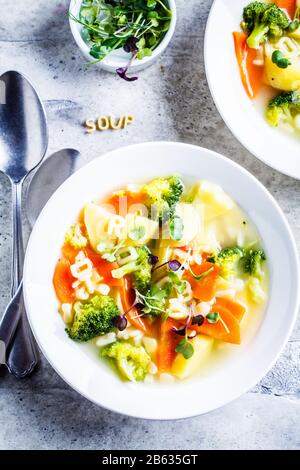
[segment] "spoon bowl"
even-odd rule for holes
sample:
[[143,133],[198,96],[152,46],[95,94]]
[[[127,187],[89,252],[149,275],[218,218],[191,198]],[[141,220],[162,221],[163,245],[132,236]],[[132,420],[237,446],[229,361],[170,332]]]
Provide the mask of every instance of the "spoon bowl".
[[0,76],[1,88],[0,113],[0,170],[4,173],[15,183],[22,181],[27,174],[38,165],[44,156],[48,145],[48,131],[44,108],[40,99],[36,91],[27,78],[18,72],[14,71],[9,71]]

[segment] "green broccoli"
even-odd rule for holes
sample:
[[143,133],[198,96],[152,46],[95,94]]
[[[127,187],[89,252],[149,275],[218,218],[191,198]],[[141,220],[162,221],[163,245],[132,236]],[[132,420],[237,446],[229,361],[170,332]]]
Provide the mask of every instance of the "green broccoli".
[[88,242],[87,238],[82,234],[81,227],[79,223],[77,223],[70,227],[66,233],[65,238],[65,243],[67,243],[71,244],[74,248],[79,249],[86,247],[86,246]]
[[259,249],[255,250],[250,249],[245,255],[243,262],[244,272],[249,274],[251,276],[255,277],[259,279],[262,277],[262,265],[265,260],[266,260],[266,256],[263,250]]
[[136,252],[137,250],[138,258],[134,261],[132,261],[112,271],[112,277],[116,279],[120,279],[126,275],[131,274],[133,275],[133,279],[134,287],[140,291],[145,292],[149,288],[151,280],[152,269],[152,265],[149,261],[150,253],[149,249],[145,245],[140,247],[135,247]]
[[274,4],[269,4],[262,2],[254,1],[244,8],[243,15],[242,27],[249,35],[247,43],[250,48],[258,49],[260,45],[269,38],[275,39],[281,37],[285,31],[289,26],[290,21],[286,14],[278,7]]
[[266,113],[266,118],[269,124],[274,127],[279,125],[281,123],[288,123],[294,127],[294,119],[296,115],[300,113],[300,90],[290,92],[286,92],[282,93],[271,100],[268,105]]
[[176,205],[179,201],[181,197],[184,190],[184,186],[182,180],[177,176],[173,176],[166,178],[158,178],[143,187],[142,191],[149,197],[151,205],[155,208],[156,214],[160,220],[166,220],[174,215]]
[[74,320],[72,326],[66,330],[70,338],[76,341],[82,342],[86,342],[99,335],[109,333],[113,328],[113,317],[120,315],[119,309],[115,304],[113,299],[109,296],[107,296],[98,294],[93,296],[85,303],[79,301],[74,304],[74,312],[75,310]]
[[262,264],[266,260],[266,256],[263,250],[259,249],[254,250],[250,249],[245,253],[245,257],[243,259],[243,267],[245,274],[249,274],[249,278],[247,284],[248,291],[250,298],[254,303],[258,304],[264,301],[266,296],[261,283],[263,277]]
[[132,382],[144,380],[148,370],[151,359],[150,357],[142,346],[134,346],[128,342],[122,341],[117,341],[103,348],[100,353],[102,357],[106,357],[114,360],[117,367],[121,375]]
[[244,257],[245,251],[243,248],[236,246],[234,247],[228,247],[221,250],[217,255],[210,259],[210,261],[214,262],[219,265],[221,269],[220,274],[223,278],[227,279],[236,273],[239,261]]
[[208,259],[208,261],[213,262],[219,265],[221,269],[220,274],[224,279],[229,279],[239,270],[247,276],[247,287],[251,300],[255,303],[261,303],[266,298],[261,283],[263,276],[262,265],[266,258],[264,251],[260,249],[252,249],[236,246],[234,247],[228,247],[223,249],[214,256]]

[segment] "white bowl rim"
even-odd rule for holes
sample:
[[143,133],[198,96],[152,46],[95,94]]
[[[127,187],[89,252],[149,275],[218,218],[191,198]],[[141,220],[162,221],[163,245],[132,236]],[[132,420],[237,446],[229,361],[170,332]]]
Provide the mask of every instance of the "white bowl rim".
[[213,20],[214,11],[217,6],[218,0],[214,0],[209,13],[207,22],[206,24],[204,42],[204,61],[206,76],[209,88],[211,94],[215,105],[221,117],[231,132],[236,138],[250,153],[269,167],[274,169],[280,173],[295,179],[299,181],[300,177],[295,175],[292,170],[283,169],[281,166],[271,163],[269,159],[265,157],[265,155],[258,152],[251,146],[246,138],[241,137],[239,131],[232,126],[229,119],[226,115],[225,111],[223,111],[216,98],[216,97],[207,65],[208,61],[207,59],[209,54],[208,46],[209,34]]
[[[133,72],[135,68],[138,69],[144,67],[153,62],[159,56],[163,53],[168,46],[174,34],[176,26],[177,20],[177,9],[175,0],[168,0],[170,8],[172,12],[172,16],[169,29],[158,46],[154,49],[152,55],[145,57],[141,60],[136,59],[131,63],[130,68]],[[90,49],[86,42],[83,39],[80,33],[79,26],[76,22],[69,18],[69,22],[71,31],[75,41],[78,47],[89,60],[93,60],[89,53]],[[103,65],[114,70],[115,70],[116,66],[115,62],[112,63],[109,54],[104,60],[98,63],[99,66]],[[82,3],[82,0],[70,0],[69,13],[74,9],[74,7],[77,2]],[[121,67],[124,64],[120,64]]]
[[[38,225],[37,222],[34,227],[28,243],[25,257],[23,282],[25,307],[27,312],[30,325],[36,340],[40,348],[47,360],[59,376],[73,389],[93,403],[101,407],[119,414],[142,419],[160,421],[167,421],[185,419],[195,417],[218,409],[232,402],[254,387],[268,372],[274,365],[278,359],[287,343],[295,324],[298,314],[300,303],[300,289],[298,288],[293,301],[292,315],[289,322],[289,326],[286,331],[277,350],[272,359],[264,367],[260,374],[255,377],[252,381],[244,385],[239,391],[235,391],[230,398],[215,406],[209,408],[203,412],[196,412],[193,414],[179,414],[173,417],[152,418],[147,415],[137,415],[133,412],[128,412],[124,413],[120,408],[109,407],[90,397],[76,386],[67,380],[60,371],[58,366],[52,362],[36,334],[34,322],[28,309],[30,292],[27,287],[28,281],[29,254],[33,249],[33,235]],[[38,219],[39,220],[43,213],[47,211],[47,207],[55,197],[57,191],[59,191],[66,183],[71,181],[76,175],[82,171],[93,167],[99,161],[105,162],[121,151],[126,150],[141,150],[144,146],[159,147],[175,146],[185,148],[197,149],[226,162],[231,167],[235,168],[246,176],[257,186],[259,186],[267,200],[276,210],[283,226],[287,232],[288,236],[288,240],[295,264],[295,269],[294,273],[297,280],[296,284],[299,285],[300,279],[300,268],[298,252],[295,240],[293,234],[282,210],[275,199],[260,181],[244,168],[227,157],[210,149],[190,144],[175,142],[157,141],[155,142],[147,142],[121,147],[111,151],[95,159],[80,169],[66,180],[51,197],[43,209]]]

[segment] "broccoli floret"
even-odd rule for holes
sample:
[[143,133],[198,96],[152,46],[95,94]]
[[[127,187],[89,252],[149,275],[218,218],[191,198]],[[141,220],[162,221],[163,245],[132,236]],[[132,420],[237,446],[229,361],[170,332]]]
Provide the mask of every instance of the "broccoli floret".
[[72,326],[66,330],[70,338],[76,341],[86,342],[99,335],[109,333],[113,328],[113,318],[120,314],[118,307],[115,305],[114,301],[110,296],[100,295],[95,295],[84,303],[79,301],[74,304],[74,312],[75,310],[74,320]]
[[260,249],[256,249],[258,250],[249,250],[246,254],[243,261],[244,265],[244,272],[250,274],[250,275],[259,279],[262,275],[262,265],[266,258],[264,251]]
[[257,22],[262,16],[266,10],[270,5],[267,4],[263,2],[255,1],[254,1],[244,8],[243,13],[243,20],[241,24],[243,30],[249,33],[251,33],[255,27],[255,26]]
[[145,245],[140,247],[135,247],[138,256],[136,260],[128,263],[112,271],[112,276],[116,279],[120,279],[126,275],[131,274],[133,275],[133,279],[134,287],[140,291],[143,292],[147,291],[149,288],[151,280],[152,266],[149,261],[150,253],[149,249]]
[[274,4],[268,4],[256,1],[249,4],[245,9],[244,7],[242,27],[249,35],[247,43],[250,48],[258,49],[260,45],[269,38],[277,38],[281,37],[286,29],[288,28],[290,21],[286,14]]
[[88,242],[87,238],[83,236],[80,224],[77,223],[70,227],[65,236],[65,243],[68,243],[74,247],[74,248],[79,249],[86,247]]
[[300,90],[296,91],[290,92],[285,92],[277,96],[270,101],[268,105],[266,114],[266,118],[269,124],[274,127],[286,122],[294,126],[294,117],[300,113]]
[[100,352],[102,357],[107,357],[114,360],[118,369],[122,376],[129,380],[134,382],[144,380],[148,370],[151,359],[143,347],[139,346],[138,347],[124,341],[118,341],[114,343],[106,346]]
[[173,216],[175,211],[175,206],[179,201],[184,190],[184,186],[182,180],[177,176],[172,176],[167,178],[158,178],[143,187],[142,191],[149,197],[151,205],[155,208],[156,215],[158,216],[159,220],[165,220]]
[[259,249],[254,250],[249,248],[245,253],[244,257],[242,261],[244,273],[249,275],[247,283],[247,287],[249,296],[252,301],[257,304],[264,302],[266,295],[263,289],[262,284],[263,274],[262,267],[263,263],[266,259],[266,256],[263,250]]
[[243,257],[245,253],[244,249],[237,246],[235,247],[228,247],[223,249],[214,257],[209,259],[219,265],[221,269],[220,274],[223,278],[227,279],[236,273],[237,267],[239,262]]

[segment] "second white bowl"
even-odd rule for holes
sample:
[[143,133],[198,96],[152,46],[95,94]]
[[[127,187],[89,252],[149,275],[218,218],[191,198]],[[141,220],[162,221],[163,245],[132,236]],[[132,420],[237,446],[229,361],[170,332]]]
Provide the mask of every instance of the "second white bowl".
[[253,101],[249,99],[243,87],[236,58],[232,33],[240,30],[243,9],[251,0],[215,0],[208,19],[205,38],[205,62],[206,74],[210,90],[215,103],[222,117],[229,128],[236,137],[252,154],[271,167],[287,175],[300,179],[299,137],[279,129],[270,127],[265,118],[265,110],[269,97],[268,90],[262,90],[259,96]]

